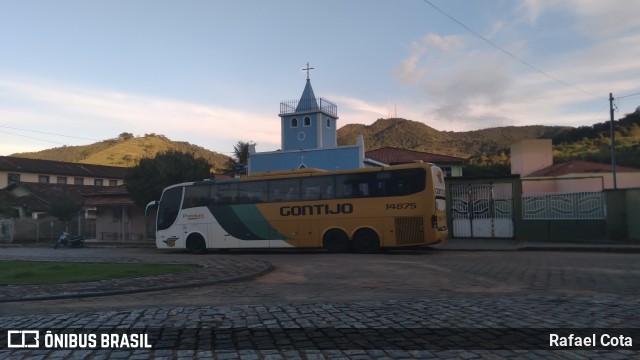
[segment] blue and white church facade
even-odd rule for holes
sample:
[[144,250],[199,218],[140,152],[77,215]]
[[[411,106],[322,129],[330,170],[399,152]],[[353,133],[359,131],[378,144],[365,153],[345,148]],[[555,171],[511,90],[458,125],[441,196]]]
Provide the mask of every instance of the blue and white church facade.
[[316,98],[307,74],[306,85],[299,100],[283,101],[280,105],[281,139],[281,150],[269,152],[255,152],[255,146],[249,147],[248,174],[259,172],[308,168],[316,168],[326,170],[341,170],[361,168],[365,166],[365,156],[363,139],[360,135],[356,144],[351,146],[337,146],[337,105],[323,98]]

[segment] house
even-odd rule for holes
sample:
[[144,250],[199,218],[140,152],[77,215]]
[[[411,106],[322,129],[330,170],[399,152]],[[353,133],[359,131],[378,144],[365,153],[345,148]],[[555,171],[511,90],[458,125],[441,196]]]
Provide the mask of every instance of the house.
[[[14,222],[14,238],[20,240],[30,240],[41,238],[40,233],[45,233],[45,237],[57,235],[63,230],[65,225],[69,226],[68,230],[82,235],[87,239],[94,239],[100,241],[135,241],[147,239],[153,237],[153,219],[145,217],[144,209],[134,203],[124,185],[101,187],[82,185],[30,183],[13,183],[4,189],[0,190],[0,200],[4,203],[5,213],[10,211]],[[82,209],[72,220],[69,224],[63,224],[48,214],[51,205],[63,198],[82,205]]]
[[93,191],[83,194],[84,199],[85,217],[89,220],[95,220],[95,239],[102,241],[136,241],[154,237],[153,219],[146,217],[143,208],[135,204],[124,185],[120,185],[113,187],[93,188]]
[[9,231],[4,231],[4,241],[18,240],[37,241],[44,239],[55,239],[67,225],[69,231],[81,234],[87,238],[95,237],[95,221],[88,220],[86,207],[81,211],[68,224],[64,224],[48,214],[51,205],[62,200],[67,201],[71,204],[83,204],[84,200],[83,195],[88,194],[95,191],[95,186],[20,182],[22,183],[12,183],[4,189],[0,189],[0,202],[2,206],[2,216],[12,219],[1,219],[4,227],[10,229],[11,236],[7,236]]
[[62,198],[70,199],[82,205],[82,210],[72,222],[69,231],[81,234],[88,239],[126,241],[147,239],[149,234],[149,220],[144,215],[144,210],[135,204],[129,195],[124,185],[124,179],[127,168],[20,158],[16,157],[0,157],[0,192],[4,215],[14,218],[13,231],[16,239],[39,239],[44,232],[48,237],[59,234],[64,225],[47,214],[51,204]]
[[87,185],[100,186],[117,186],[123,184],[127,168],[108,166],[64,162],[48,160],[31,159],[16,157],[4,156],[0,156],[0,190],[13,183],[33,183]]
[[[289,170],[305,168],[315,168],[327,170],[348,169],[354,169],[364,167],[364,143],[361,136],[355,145],[345,146],[337,146],[337,106],[329,100],[315,96],[309,77],[307,72],[306,85],[299,100],[282,101],[280,105],[281,141],[281,150],[269,152],[257,152],[254,145],[250,146],[247,174],[278,170]],[[307,71],[312,68],[307,67]]]
[[45,215],[51,203],[62,198],[69,199],[78,203],[84,203],[83,195],[95,191],[93,186],[86,186],[59,184],[27,183],[13,183],[2,190],[8,203],[15,211],[15,217],[37,219]]
[[451,156],[418,151],[392,147],[385,147],[379,149],[367,151],[365,154],[366,160],[372,160],[385,165],[392,165],[403,164],[417,161],[421,161],[435,164],[442,169],[446,177],[458,177],[462,176],[462,166],[465,160],[461,158]]
[[[511,146],[511,173],[520,175],[522,180],[522,190],[523,194],[578,192],[596,192],[614,188],[612,165],[580,160],[575,160],[558,164],[553,164],[552,143],[550,139],[531,139],[521,141]],[[616,166],[616,187],[619,189],[640,188],[640,169]]]

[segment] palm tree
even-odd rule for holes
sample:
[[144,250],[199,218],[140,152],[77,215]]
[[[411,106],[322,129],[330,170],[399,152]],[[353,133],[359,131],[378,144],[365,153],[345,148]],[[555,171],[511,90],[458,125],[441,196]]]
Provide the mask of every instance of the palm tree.
[[238,141],[234,146],[233,156],[232,157],[227,164],[226,171],[230,174],[235,174],[237,166],[241,164],[246,167],[248,165],[249,151],[251,145],[255,145],[255,142],[248,142]]

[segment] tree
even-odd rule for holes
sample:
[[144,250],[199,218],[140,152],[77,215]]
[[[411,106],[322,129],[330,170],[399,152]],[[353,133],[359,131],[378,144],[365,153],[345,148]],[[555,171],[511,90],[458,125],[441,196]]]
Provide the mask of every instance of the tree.
[[118,140],[122,141],[126,141],[134,138],[134,135],[131,133],[123,132],[118,136]]
[[2,191],[0,191],[0,218],[10,218],[17,217],[17,210],[12,206],[12,202],[10,201],[9,197],[6,192]]
[[82,209],[83,203],[82,199],[78,196],[74,196],[67,194],[61,194],[61,195],[52,200],[47,209],[47,213],[55,217],[60,221],[64,223],[65,231],[68,227],[68,224],[75,218]]
[[180,152],[174,150],[170,150],[165,152],[157,154],[154,158],[145,158],[141,159],[138,165],[128,170],[125,176],[125,184],[128,191],[133,200],[140,206],[144,206],[151,201],[159,199],[164,188],[170,185],[185,182],[202,180],[211,177],[210,170],[212,166],[208,161],[202,158],[195,158],[193,154]]
[[226,172],[230,174],[235,174],[236,170],[236,166],[240,164],[248,165],[249,151],[250,146],[256,144],[252,142],[248,142],[238,141],[234,147],[232,159],[229,160],[226,167]]

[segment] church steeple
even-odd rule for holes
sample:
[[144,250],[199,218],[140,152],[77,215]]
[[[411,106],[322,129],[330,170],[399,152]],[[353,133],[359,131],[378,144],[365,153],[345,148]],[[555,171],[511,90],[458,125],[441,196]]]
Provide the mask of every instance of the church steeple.
[[307,71],[307,77],[305,86],[301,96],[298,101],[282,101],[280,112],[282,132],[282,150],[286,151],[290,150],[311,149],[315,149],[333,147],[337,147],[336,119],[337,121],[337,108],[335,104],[323,98],[316,98],[310,82],[309,73],[313,69],[307,62],[307,67],[302,69]]
[[302,95],[298,98],[281,102],[279,115],[281,123],[281,133],[282,145],[281,150],[257,153],[251,148],[248,164],[248,174],[267,171],[300,169],[308,167],[328,170],[345,169],[355,169],[364,167],[364,143],[360,135],[357,145],[337,146],[337,106],[332,102],[316,96],[310,82],[310,72],[313,68],[307,64],[306,68],[301,69],[306,71],[306,81]]
[[296,112],[310,110],[318,110],[318,106],[317,101],[310,82],[310,70],[313,70],[314,68],[309,66],[309,63],[307,63],[307,67],[302,69],[307,72],[306,84],[301,97],[296,108]]
[[312,110],[319,110],[317,100],[313,91],[309,78],[307,78],[305,87],[296,108],[296,112]]

